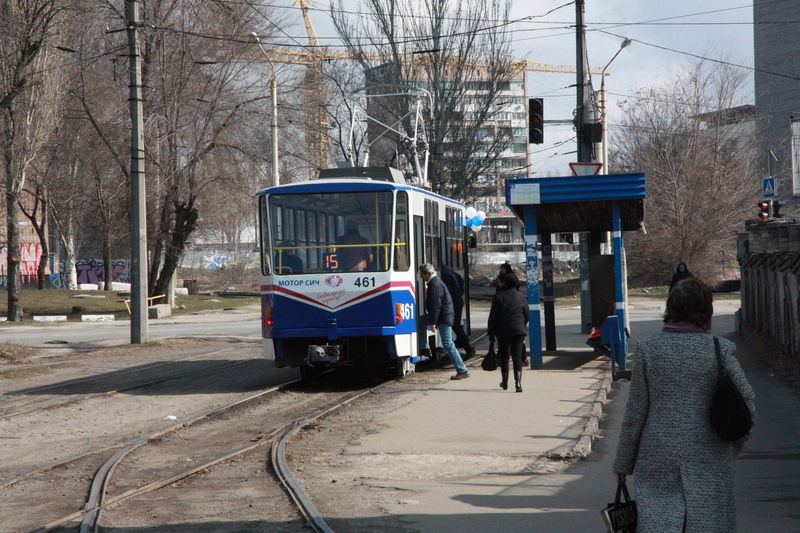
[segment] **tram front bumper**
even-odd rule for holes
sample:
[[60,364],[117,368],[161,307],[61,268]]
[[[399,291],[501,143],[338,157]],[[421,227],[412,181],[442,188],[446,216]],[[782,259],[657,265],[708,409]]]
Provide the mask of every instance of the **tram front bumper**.
[[307,362],[312,365],[316,363],[335,363],[339,361],[340,357],[340,347],[337,345],[309,345],[307,349]]

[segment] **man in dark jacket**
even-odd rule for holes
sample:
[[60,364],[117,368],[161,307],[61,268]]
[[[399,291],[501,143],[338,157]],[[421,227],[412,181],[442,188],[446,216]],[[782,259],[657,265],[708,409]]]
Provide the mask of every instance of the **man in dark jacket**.
[[[437,276],[434,267],[426,262],[419,267],[419,273],[426,285],[425,307],[427,315],[427,323],[433,332],[439,331],[440,336],[444,350],[448,353],[457,373],[450,378],[456,380],[469,377],[468,370],[454,344],[452,336],[452,327],[454,320],[454,310],[452,298],[444,282]],[[423,332],[427,348],[427,334]]]
[[475,349],[471,344],[462,324],[462,319],[464,304],[464,296],[465,286],[463,277],[446,264],[443,264],[441,270],[441,279],[446,286],[450,294],[454,308],[454,315],[453,332],[455,336],[455,344],[457,348],[461,348],[465,350],[467,359],[475,355]]

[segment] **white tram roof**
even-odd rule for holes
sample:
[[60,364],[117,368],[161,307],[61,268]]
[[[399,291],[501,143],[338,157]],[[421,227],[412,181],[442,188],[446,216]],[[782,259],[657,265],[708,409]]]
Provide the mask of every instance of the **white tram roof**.
[[[326,169],[322,171],[320,179],[275,186],[267,188],[258,192],[259,195],[276,194],[299,194],[322,193],[365,192],[373,191],[406,190],[434,197],[452,204],[463,206],[460,202],[420,188],[394,181],[386,181],[366,176],[357,171],[366,168],[388,168],[386,167],[359,167],[346,169]],[[336,170],[336,177],[324,177],[325,170]],[[352,177],[346,177],[346,171],[354,171]],[[384,172],[384,177],[388,174]],[[394,169],[389,169],[398,172]]]

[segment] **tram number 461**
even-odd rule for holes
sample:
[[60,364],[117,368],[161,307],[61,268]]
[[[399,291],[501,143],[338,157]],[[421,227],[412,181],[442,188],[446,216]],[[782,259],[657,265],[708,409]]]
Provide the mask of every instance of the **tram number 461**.
[[358,287],[365,288],[376,287],[376,282],[375,277],[360,277],[355,279],[354,285]]

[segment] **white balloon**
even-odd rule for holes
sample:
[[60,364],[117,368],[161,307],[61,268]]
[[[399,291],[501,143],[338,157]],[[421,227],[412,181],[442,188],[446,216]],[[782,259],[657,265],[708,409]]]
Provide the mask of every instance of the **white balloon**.
[[465,211],[465,215],[467,219],[469,219],[473,218],[476,214],[477,213],[474,207],[467,207]]
[[480,220],[485,220],[486,216],[484,211],[477,211],[476,216],[478,216]]
[[482,226],[483,225],[474,225],[470,228],[474,231],[477,232],[481,230]]

